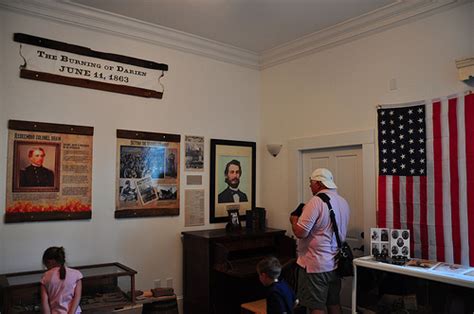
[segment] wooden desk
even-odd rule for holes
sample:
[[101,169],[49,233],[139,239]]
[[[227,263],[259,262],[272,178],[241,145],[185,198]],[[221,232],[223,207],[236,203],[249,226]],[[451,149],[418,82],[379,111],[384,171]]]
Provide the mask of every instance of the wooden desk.
[[222,229],[183,232],[184,300],[184,314],[239,314],[241,310],[241,304],[257,299],[265,298],[265,287],[260,283],[256,270],[256,264],[267,255],[273,255],[278,258],[283,266],[292,264],[296,253],[295,241],[285,235],[285,230],[267,228],[263,231],[252,231],[244,228],[239,232],[229,233]]
[[245,303],[241,305],[241,314],[251,314],[249,313],[256,314],[266,314],[266,299],[262,299],[252,302]]

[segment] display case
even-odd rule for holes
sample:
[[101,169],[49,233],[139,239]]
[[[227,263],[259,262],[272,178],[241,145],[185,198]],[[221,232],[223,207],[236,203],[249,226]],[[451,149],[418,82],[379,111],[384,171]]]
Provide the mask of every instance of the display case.
[[[90,265],[75,267],[71,267],[78,270],[83,274],[82,285],[82,296],[80,304],[83,313],[113,312],[115,310],[119,311],[125,308],[133,308],[135,304],[135,277],[136,271],[119,263],[108,263],[106,264]],[[40,312],[40,283],[44,270],[6,274],[0,275],[1,313],[36,313]]]
[[355,267],[352,294],[352,313],[474,313],[474,267],[444,263],[428,260],[422,260],[414,258],[408,263],[401,265],[396,265],[385,262],[377,261],[372,255],[352,260]]

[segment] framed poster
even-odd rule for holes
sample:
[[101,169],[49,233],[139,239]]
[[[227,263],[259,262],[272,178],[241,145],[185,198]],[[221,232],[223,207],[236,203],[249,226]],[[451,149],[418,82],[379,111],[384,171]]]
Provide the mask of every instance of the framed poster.
[[91,219],[92,155],[92,144],[93,128],[89,127],[15,120],[9,120],[7,187],[5,222],[45,221],[54,220]]
[[171,215],[179,215],[179,190],[180,164],[179,160],[180,152],[180,135],[122,130],[117,130],[117,154],[116,203],[115,218],[145,217]]
[[204,137],[198,136],[189,136],[185,135],[185,171],[197,171],[204,172]]
[[237,209],[241,220],[245,218],[246,211],[255,207],[255,188],[256,158],[256,146],[255,142],[234,141],[229,140],[211,139],[210,182],[210,223],[225,222],[228,220],[228,209]]

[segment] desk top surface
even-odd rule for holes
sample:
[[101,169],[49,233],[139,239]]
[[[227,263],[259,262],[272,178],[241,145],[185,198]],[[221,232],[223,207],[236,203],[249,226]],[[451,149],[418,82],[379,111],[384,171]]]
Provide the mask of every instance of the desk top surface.
[[395,273],[446,283],[470,288],[474,288],[474,267],[438,262],[433,263],[433,266],[424,268],[425,267],[408,266],[404,265],[400,266],[377,261],[371,256],[364,256],[366,257],[356,258],[353,262],[355,266],[368,268]]
[[228,232],[224,229],[212,229],[208,230],[188,231],[182,232],[183,236],[197,237],[211,239],[221,238],[223,237],[236,238],[249,237],[262,236],[274,234],[285,234],[286,230],[267,228],[264,230],[249,230],[244,227],[240,230],[232,232]]

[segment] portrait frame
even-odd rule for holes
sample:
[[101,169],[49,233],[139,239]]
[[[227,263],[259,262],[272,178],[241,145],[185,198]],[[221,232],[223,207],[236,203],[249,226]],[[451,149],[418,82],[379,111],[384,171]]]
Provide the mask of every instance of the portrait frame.
[[228,222],[226,228],[227,231],[234,231],[241,230],[242,226],[241,225],[241,221],[239,215],[239,209],[237,208],[233,208],[235,209],[229,209],[227,210],[228,216]]
[[[239,214],[239,221],[245,220],[245,215],[246,211],[255,208],[256,172],[256,142],[239,141],[218,139],[210,139],[210,216],[209,221],[212,223],[227,222],[229,218],[227,209],[237,209]],[[241,173],[239,179],[239,184],[238,188],[245,196],[247,201],[231,202],[218,202],[219,196],[227,187],[225,172],[226,165],[233,160],[237,160],[240,164]]]
[[[60,155],[61,147],[60,143],[39,142],[31,141],[14,141],[13,170],[13,184],[12,188],[13,192],[59,192],[60,170]],[[39,147],[44,150],[47,156],[50,156],[45,164],[46,169],[48,169],[54,172],[53,184],[48,186],[23,186],[20,177],[20,173],[30,164],[28,160],[27,153],[30,149],[34,149]]]

